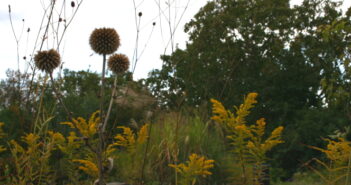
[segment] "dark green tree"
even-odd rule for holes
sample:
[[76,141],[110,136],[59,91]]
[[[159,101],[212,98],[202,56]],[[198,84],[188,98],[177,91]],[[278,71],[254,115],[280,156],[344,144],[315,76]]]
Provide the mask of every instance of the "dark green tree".
[[[300,5],[292,7],[289,0],[215,0],[207,3],[186,26],[185,30],[189,35],[189,39],[184,50],[178,49],[169,56],[162,56],[163,66],[161,70],[152,71],[147,81],[149,87],[165,106],[173,108],[182,103],[194,106],[198,106],[207,102],[211,98],[216,98],[228,106],[237,105],[242,101],[243,95],[249,92],[258,92],[260,105],[256,110],[256,116],[264,115],[273,128],[280,124],[286,127],[286,144],[272,154],[272,158],[276,159],[274,166],[282,168],[288,176],[294,172],[300,163],[311,158],[314,153],[306,151],[303,145],[319,145],[315,138],[311,138],[309,123],[313,122],[318,132],[315,136],[322,137],[346,123],[345,117],[336,110],[331,110],[325,102],[325,95],[321,89],[321,79],[330,79],[340,68],[339,56],[347,49],[349,41],[345,39],[347,32],[342,32],[327,41],[322,28],[340,19],[349,24],[351,19],[345,19],[340,9],[340,3],[328,0],[306,0]],[[326,123],[321,115],[329,115],[333,119]]]

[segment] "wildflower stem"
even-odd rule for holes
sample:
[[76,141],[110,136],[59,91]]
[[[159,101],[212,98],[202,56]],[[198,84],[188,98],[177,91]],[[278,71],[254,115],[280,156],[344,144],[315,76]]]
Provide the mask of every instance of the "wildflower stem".
[[[51,19],[52,15],[53,14],[56,1],[52,1],[52,2],[49,15],[48,17],[48,21],[45,27],[44,34],[42,37],[41,43],[40,46],[39,51],[41,51],[47,34],[48,32]],[[29,89],[27,93],[27,100],[26,105],[29,106],[29,102],[30,102],[29,98],[32,91],[34,79],[36,73],[36,69],[37,69],[35,65],[34,66],[32,69],[34,71],[32,72],[31,79],[29,85]],[[34,45],[37,46],[37,42],[40,34],[41,32],[41,27],[43,26],[44,18],[45,20],[47,10],[45,10],[45,12],[42,18],[41,24],[40,25],[40,29],[37,35],[37,38]],[[32,56],[34,56],[34,52],[36,47],[34,47],[33,51]]]
[[143,162],[141,172],[141,183],[144,184],[144,173],[146,161],[147,155],[148,150],[151,138],[152,125],[154,124],[150,124],[148,134],[149,132],[149,138],[148,136],[146,146],[143,158]]
[[103,158],[103,154],[102,156],[104,146],[103,129],[103,124],[105,120],[104,111],[103,112],[104,106],[104,95],[105,77],[106,59],[106,54],[103,54],[103,63],[101,81],[100,102],[100,114],[101,122],[99,126],[98,124],[98,131],[99,139],[98,148],[96,153],[97,157],[98,168],[99,172],[99,177],[98,184],[100,185],[104,185],[103,172],[103,164],[102,166]]
[[58,91],[55,85],[54,79],[52,73],[52,72],[49,73],[52,85],[52,87],[60,104],[61,104],[67,114],[68,118],[70,119],[68,120],[73,120],[72,112],[70,112],[64,103],[62,99],[61,95]]
[[104,98],[105,94],[104,93],[105,80],[105,76],[106,60],[106,54],[103,54],[103,64],[101,80],[101,84],[100,99],[100,112],[101,122],[104,123]]
[[108,109],[106,117],[104,120],[103,126],[102,128],[102,132],[104,133],[106,129],[107,123],[111,112],[112,106],[116,96],[117,80],[118,77],[116,73],[116,75],[114,81],[112,93]]
[[45,76],[42,89],[41,90],[40,98],[39,103],[37,110],[37,111],[34,124],[33,127],[33,133],[36,134],[37,134],[37,130],[39,118],[40,112],[42,108],[43,102],[44,92],[46,88],[47,76]]

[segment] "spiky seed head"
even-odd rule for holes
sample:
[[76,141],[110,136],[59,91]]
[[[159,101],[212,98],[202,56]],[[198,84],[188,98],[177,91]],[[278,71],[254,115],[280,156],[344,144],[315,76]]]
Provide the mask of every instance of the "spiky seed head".
[[108,66],[110,70],[117,74],[123,73],[124,72],[128,70],[129,66],[129,60],[127,56],[123,54],[115,54],[111,56],[110,57],[108,60]]
[[47,51],[38,51],[34,58],[35,64],[38,68],[39,70],[44,71],[50,73],[56,68],[60,65],[61,61],[60,55],[56,50],[52,49],[51,49]]
[[118,48],[120,45],[120,39],[118,34],[115,29],[111,28],[101,28],[99,29],[95,29],[91,34],[89,42],[91,47],[96,53],[101,54],[111,54],[115,52]]

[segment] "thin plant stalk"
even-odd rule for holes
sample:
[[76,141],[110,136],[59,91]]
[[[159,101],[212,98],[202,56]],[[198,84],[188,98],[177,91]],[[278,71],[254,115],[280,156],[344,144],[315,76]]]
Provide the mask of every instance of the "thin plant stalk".
[[52,87],[60,104],[61,104],[65,111],[69,119],[69,120],[73,120],[73,117],[72,112],[70,112],[64,103],[62,99],[61,95],[58,91],[55,85],[54,79],[52,73],[52,72],[49,73],[52,84]]
[[112,109],[113,103],[116,98],[116,93],[117,83],[118,75],[116,74],[114,81],[113,88],[110,101],[109,104],[108,111],[107,109],[106,119],[105,117],[104,122],[102,128],[102,132],[104,133],[106,129],[107,123]]
[[141,184],[144,184],[144,173],[146,162],[147,154],[150,143],[151,137],[151,133],[153,124],[150,124],[148,134],[149,132],[149,138],[148,136],[146,146],[143,158],[143,162],[141,172]]
[[101,122],[104,123],[104,100],[105,92],[104,94],[105,80],[106,60],[106,56],[107,55],[103,54],[103,63],[102,72],[101,81],[100,98],[100,112]]
[[39,115],[42,108],[44,93],[44,92],[46,88],[47,74],[46,77],[44,79],[43,86],[41,90],[40,98],[38,107],[38,111],[35,119],[33,130],[34,133],[37,134],[37,127],[39,119]]
[[[44,36],[43,34],[42,39],[39,49],[40,52],[44,44],[44,42],[46,38],[46,36],[48,33],[49,28],[52,15],[53,15],[54,9],[56,2],[57,1],[52,1],[52,3],[50,11],[48,18],[48,22],[47,22],[44,32]],[[32,77],[32,79],[30,83],[30,87],[33,82],[35,74],[36,67],[34,66]],[[43,21],[46,13],[46,12],[45,10],[45,13],[43,17]],[[35,50],[34,48],[32,56],[34,56],[34,50]],[[40,32],[39,30],[38,36],[37,39],[39,36]],[[29,94],[31,90],[32,89],[29,89]]]
[[106,59],[106,54],[103,54],[103,60],[102,71],[101,82],[100,101],[100,118],[101,123],[98,128],[99,139],[98,148],[96,153],[97,157],[98,169],[99,170],[98,183],[100,185],[105,185],[103,175],[103,154],[102,156],[104,146],[103,127],[102,123],[103,124],[105,120],[105,117],[103,109],[104,109],[104,98],[105,94],[104,93],[105,81],[105,77]]
[[[181,118],[181,114],[179,114],[178,113],[176,122],[175,135],[175,145],[176,155],[174,156],[175,158],[175,165],[179,165],[177,164],[178,162],[178,139],[179,127],[179,123]],[[178,174],[176,170],[175,171],[175,184],[178,184]],[[179,111],[180,113],[180,108]]]

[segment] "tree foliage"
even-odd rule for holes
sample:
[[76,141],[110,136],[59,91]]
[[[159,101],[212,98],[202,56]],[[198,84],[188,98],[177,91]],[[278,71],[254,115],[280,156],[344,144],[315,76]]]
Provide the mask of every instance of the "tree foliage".
[[[197,106],[209,101],[210,98],[218,99],[226,105],[238,104],[242,99],[242,95],[251,92],[259,92],[261,104],[258,108],[256,113],[267,115],[267,121],[281,124],[287,128],[287,132],[291,131],[285,139],[287,143],[281,150],[272,156],[282,163],[277,165],[291,172],[296,168],[302,156],[292,153],[304,144],[316,144],[308,142],[307,125],[301,125],[300,122],[307,122],[313,112],[319,115],[328,114],[333,118],[330,123],[325,123],[321,117],[313,118],[317,123],[331,124],[333,121],[345,123],[345,114],[339,114],[340,108],[332,110],[326,102],[328,98],[320,83],[324,81],[337,81],[344,84],[343,80],[340,56],[345,56],[345,51],[350,50],[350,29],[343,29],[333,33],[329,37],[325,29],[331,27],[336,27],[336,23],[351,25],[350,15],[344,15],[340,9],[341,3],[329,0],[304,0],[301,5],[291,6],[289,0],[214,0],[207,3],[184,28],[190,37],[185,49],[178,49],[169,56],[162,56],[163,66],[161,70],[153,70],[146,82],[155,95],[162,99],[163,104],[171,108],[175,107],[181,103]],[[338,125],[327,126],[328,129],[323,129],[324,125],[314,124],[320,135],[326,134],[336,129]],[[311,157],[312,153],[305,155],[306,158]]]

